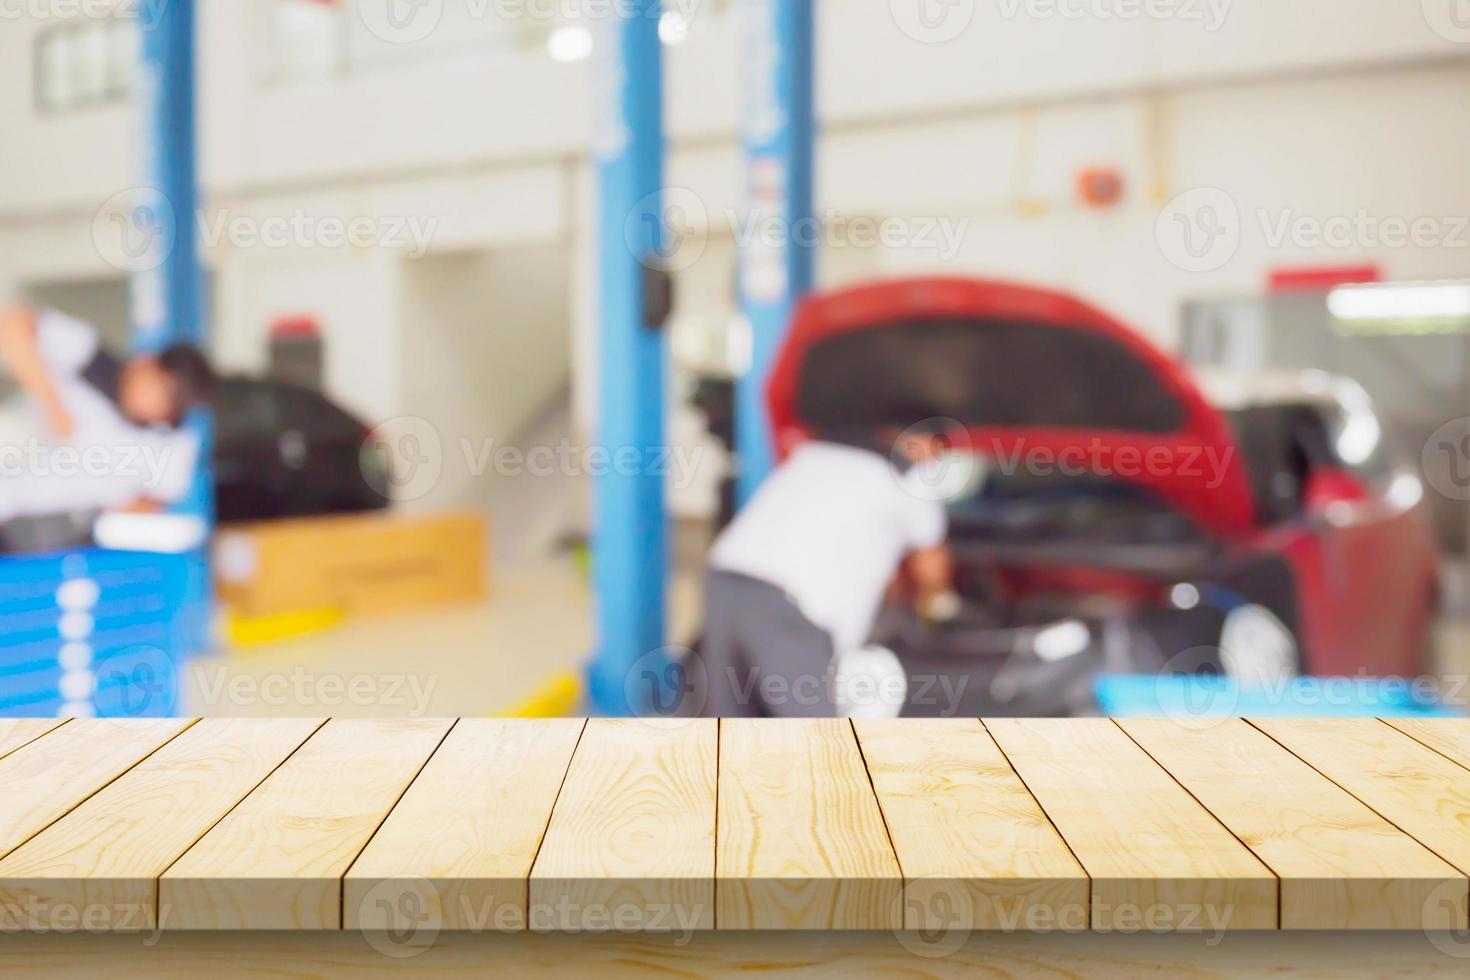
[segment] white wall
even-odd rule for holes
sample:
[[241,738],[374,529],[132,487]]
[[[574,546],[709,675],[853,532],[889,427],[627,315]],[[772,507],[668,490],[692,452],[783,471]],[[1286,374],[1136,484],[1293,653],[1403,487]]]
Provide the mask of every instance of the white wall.
[[[1466,274],[1467,249],[1352,243],[1348,248],[1271,246],[1262,227],[1285,218],[1320,222],[1364,209],[1374,218],[1445,219],[1470,215],[1470,182],[1462,177],[1470,136],[1470,44],[1455,43],[1433,30],[1420,3],[1345,3],[1341,0],[1215,0],[1219,29],[1186,18],[1138,21],[1041,15],[1044,0],[950,4],[974,19],[948,43],[924,43],[902,29],[887,3],[823,0],[820,5],[818,206],[842,227],[873,217],[964,222],[952,256],[929,247],[860,247],[839,235],[820,260],[826,285],[880,272],[955,271],[1019,278],[1073,289],[1168,343],[1182,304],[1193,296],[1258,292],[1272,267],[1368,260],[1398,278]],[[568,248],[578,418],[590,426],[596,381],[595,200],[585,155],[593,101],[587,64],[556,65],[540,49],[476,41],[482,26],[451,18],[421,46],[400,45],[369,68],[298,83],[263,84],[259,41],[264,4],[201,0],[202,165],[207,217],[254,222],[303,214],[385,222],[412,217],[429,226],[428,261],[476,250]],[[315,311],[330,324],[329,384],[349,405],[374,418],[398,414],[415,396],[403,388],[405,311],[415,309],[413,260],[402,243],[355,249],[305,242],[282,249],[223,239],[205,253],[217,273],[216,345],[227,367],[260,365],[265,327],[277,314]],[[93,218],[102,202],[136,181],[137,146],[129,110],[113,107],[46,119],[31,111],[30,50],[39,23],[0,20],[0,290],[21,282],[113,275],[94,239]],[[741,182],[735,135],[742,59],[734,22],[706,0],[689,41],[668,56],[669,185],[692,192],[716,238],[727,234]],[[1191,274],[1170,261],[1155,234],[1172,196],[1198,186],[1222,190],[1241,217],[1237,253],[1216,269]],[[1128,182],[1124,203],[1101,213],[1077,207],[1072,183],[1080,167],[1116,166]],[[729,250],[714,248],[690,274],[690,284],[716,321]],[[561,287],[549,280],[534,284],[538,309]],[[1180,7],[1211,16],[1208,2]]]
[[337,254],[244,250],[219,265],[213,351],[218,368],[227,372],[261,373],[267,368],[270,327],[281,316],[309,316],[321,326],[325,350],[323,386],[343,407],[368,420],[392,417],[401,403],[401,381],[397,370],[403,341],[391,316],[401,292],[399,260],[389,253]]
[[[1178,7],[1193,14],[1224,4],[1225,17],[1217,31],[1195,19],[1131,20],[1027,15],[1048,0],[960,1],[949,8],[974,15],[964,32],[945,43],[924,43],[904,31],[885,4],[824,0],[819,4],[819,93],[821,118],[830,127],[848,127],[942,112],[1095,98],[1100,95],[1346,67],[1354,69],[1464,56],[1467,50],[1434,32],[1417,2],[1344,4],[1339,0],[1189,0]],[[384,67],[291,85],[262,84],[260,41],[271,4],[200,0],[200,89],[203,169],[207,187],[235,190],[490,163],[580,155],[587,142],[591,102],[588,64],[557,65],[540,49],[485,40],[482,25],[451,15],[419,45],[399,45]],[[51,119],[33,111],[30,46],[47,22],[7,19],[0,23],[0,117],[6,121],[6,143],[21,150],[0,155],[0,216],[90,207],[133,182],[136,144],[129,110],[115,106]],[[669,128],[676,140],[727,138],[735,131],[740,64],[737,27],[717,3],[695,3],[695,31],[669,58]],[[446,46],[446,34],[459,31],[466,43]],[[1090,0],[1095,7],[1122,6]]]
[[445,450],[444,473],[433,491],[412,504],[425,509],[492,503],[500,480],[493,466],[480,475],[473,471],[490,459],[485,453],[493,447],[516,446],[527,427],[565,398],[571,376],[570,267],[568,251],[561,245],[487,252],[470,252],[427,259],[407,267],[398,321],[402,356],[397,368],[401,381],[400,414],[426,419],[436,428]]

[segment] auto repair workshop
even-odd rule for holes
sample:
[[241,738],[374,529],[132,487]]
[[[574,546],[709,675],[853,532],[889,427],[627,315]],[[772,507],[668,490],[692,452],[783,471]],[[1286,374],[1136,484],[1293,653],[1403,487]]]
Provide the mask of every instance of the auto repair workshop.
[[[1269,972],[1290,961],[1335,972],[1454,971],[1470,951],[1470,533],[1470,7],[1453,0],[0,0],[0,970],[374,971],[916,971],[941,976],[1006,962],[1005,973]],[[279,933],[268,949],[230,937],[245,929]]]

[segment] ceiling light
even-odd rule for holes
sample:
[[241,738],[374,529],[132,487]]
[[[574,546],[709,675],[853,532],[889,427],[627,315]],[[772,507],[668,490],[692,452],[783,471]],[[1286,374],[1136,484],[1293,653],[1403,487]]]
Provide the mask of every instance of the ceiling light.
[[683,13],[675,10],[668,10],[661,15],[658,28],[660,39],[664,45],[677,46],[683,43],[687,38],[690,26]]
[[568,63],[584,60],[592,53],[594,41],[592,33],[587,27],[580,25],[569,25],[556,28],[548,37],[547,48],[549,56],[557,62]]
[[1350,321],[1369,320],[1376,321],[1406,319],[1470,319],[1470,282],[1426,282],[1381,286],[1351,286],[1334,289],[1328,298],[1328,306],[1334,318]]

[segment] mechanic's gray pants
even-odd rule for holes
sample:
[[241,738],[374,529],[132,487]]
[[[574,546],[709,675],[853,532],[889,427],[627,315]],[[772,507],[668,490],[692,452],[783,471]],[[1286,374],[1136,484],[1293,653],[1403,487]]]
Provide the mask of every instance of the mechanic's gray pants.
[[714,570],[708,574],[705,587],[706,630],[701,651],[706,695],[702,713],[708,717],[835,717],[836,711],[832,701],[830,673],[834,650],[830,634],[810,622],[785,592],[770,584],[733,573]]

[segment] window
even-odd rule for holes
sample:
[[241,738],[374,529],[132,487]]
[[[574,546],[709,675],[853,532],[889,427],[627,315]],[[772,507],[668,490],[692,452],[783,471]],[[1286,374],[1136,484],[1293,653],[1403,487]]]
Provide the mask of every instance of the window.
[[130,17],[77,21],[42,32],[35,40],[35,100],[38,110],[49,113],[67,112],[99,105],[126,101],[135,89],[140,40],[138,22]]

